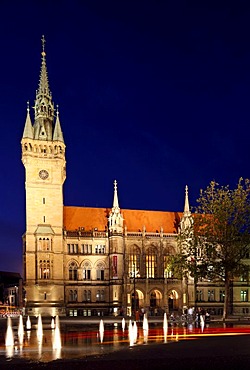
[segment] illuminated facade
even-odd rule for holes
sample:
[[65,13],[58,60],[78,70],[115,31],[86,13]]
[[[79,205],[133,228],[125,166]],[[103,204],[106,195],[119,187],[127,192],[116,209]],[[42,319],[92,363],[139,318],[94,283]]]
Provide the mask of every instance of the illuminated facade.
[[[23,237],[23,254],[25,299],[26,313],[30,315],[57,315],[86,316],[112,314],[133,314],[141,309],[152,315],[181,310],[188,306],[194,306],[194,292],[192,279],[182,281],[173,277],[168,267],[168,258],[177,251],[176,237],[180,227],[185,227],[191,216],[189,209],[188,194],[186,189],[184,213],[120,209],[116,180],[114,184],[114,196],[113,203],[109,209],[103,208],[73,207],[64,206],[63,197],[63,186],[66,176],[65,145],[58,110],[54,121],[55,110],[49,86],[43,39],[42,62],[39,84],[35,101],[34,123],[32,123],[28,106],[26,120],[22,140],[22,161],[25,167],[26,211],[26,231]],[[201,306],[221,310],[223,303],[223,286],[206,282],[198,286],[197,299]],[[248,289],[240,286],[237,294],[244,299],[240,309],[247,308]]]

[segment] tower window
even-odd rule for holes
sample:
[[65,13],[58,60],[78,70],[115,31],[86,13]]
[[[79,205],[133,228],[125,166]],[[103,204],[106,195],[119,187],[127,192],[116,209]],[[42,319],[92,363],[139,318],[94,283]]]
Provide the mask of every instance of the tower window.
[[43,221],[45,224],[45,216],[43,216]]
[[45,204],[45,198],[43,198],[43,204]]
[[42,279],[49,279],[50,277],[50,261],[48,260],[40,260],[39,265],[39,278]]

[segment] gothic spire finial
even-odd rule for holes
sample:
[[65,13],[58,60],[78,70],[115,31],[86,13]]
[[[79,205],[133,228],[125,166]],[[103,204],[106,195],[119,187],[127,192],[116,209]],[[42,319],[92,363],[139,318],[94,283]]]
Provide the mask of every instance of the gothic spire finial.
[[119,208],[118,198],[117,191],[117,182],[118,181],[114,180],[114,197],[113,204],[113,208]]
[[29,101],[27,101],[27,112],[31,111],[30,110]]
[[183,215],[180,221],[180,230],[181,232],[186,230],[192,226],[193,224],[193,219],[192,215],[190,211],[188,195],[188,187],[186,184],[185,189],[185,199],[184,210]]
[[42,44],[42,56],[45,56],[46,55],[45,50],[45,45],[46,41],[44,35],[42,35],[42,40],[41,38]]
[[185,215],[189,215],[190,213],[189,205],[188,192],[188,187],[186,184],[185,189],[185,198],[184,213]]

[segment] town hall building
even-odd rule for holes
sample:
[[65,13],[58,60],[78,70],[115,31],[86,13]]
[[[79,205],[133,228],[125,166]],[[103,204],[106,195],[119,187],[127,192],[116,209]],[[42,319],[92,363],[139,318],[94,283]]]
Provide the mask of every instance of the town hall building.
[[[23,278],[25,293],[25,312],[30,315],[68,315],[73,316],[114,315],[133,315],[140,310],[150,315],[177,312],[197,303],[219,314],[223,306],[223,285],[201,282],[198,287],[200,293],[194,292],[193,279],[183,280],[175,278],[169,268],[169,257],[177,252],[177,237],[180,227],[184,227],[190,216],[187,186],[184,195],[184,209],[182,213],[176,212],[136,210],[120,208],[118,193],[118,184],[114,180],[113,201],[109,208],[99,208],[64,206],[63,187],[66,176],[65,143],[58,110],[55,109],[49,85],[43,38],[42,59],[39,83],[36,93],[33,123],[28,109],[22,139],[22,160],[25,170],[26,212],[26,228],[23,238]],[[238,311],[243,313],[243,308],[248,310],[248,303],[241,300],[242,284],[233,298],[239,301]]]

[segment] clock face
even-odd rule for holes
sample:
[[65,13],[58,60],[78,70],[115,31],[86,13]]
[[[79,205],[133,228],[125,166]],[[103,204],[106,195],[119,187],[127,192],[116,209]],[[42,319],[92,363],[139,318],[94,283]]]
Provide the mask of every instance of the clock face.
[[39,173],[39,177],[44,180],[48,178],[49,176],[49,174],[47,170],[40,170]]

